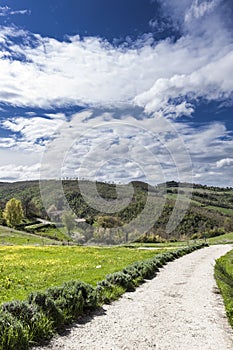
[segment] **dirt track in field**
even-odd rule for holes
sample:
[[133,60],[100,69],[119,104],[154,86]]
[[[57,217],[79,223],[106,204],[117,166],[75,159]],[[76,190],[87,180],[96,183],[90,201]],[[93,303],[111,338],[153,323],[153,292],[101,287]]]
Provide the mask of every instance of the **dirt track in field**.
[[222,298],[218,292],[213,275],[215,259],[223,255],[233,247],[229,245],[219,245],[206,248],[196,251],[172,262],[162,268],[154,279],[145,283],[132,293],[125,293],[122,298],[110,305],[106,305],[92,317],[86,317],[81,323],[75,324],[67,335],[56,337],[48,346],[37,348],[39,350],[101,350],[146,350],[150,349],[163,350],[233,350],[233,333],[226,319]]

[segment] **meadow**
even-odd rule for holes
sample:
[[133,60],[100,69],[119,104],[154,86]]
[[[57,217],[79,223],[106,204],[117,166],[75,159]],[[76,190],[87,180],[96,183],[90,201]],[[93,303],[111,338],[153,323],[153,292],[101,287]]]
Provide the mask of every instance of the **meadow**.
[[219,236],[208,238],[207,241],[210,245],[215,244],[232,244],[233,242],[233,232],[229,232]]
[[223,297],[227,315],[230,323],[233,328],[233,249],[229,252],[217,260],[215,266],[215,277],[219,288]]
[[[140,243],[130,244],[124,247],[87,247],[62,245],[61,242],[15,230],[0,226],[0,303],[17,299],[22,300],[26,298],[32,291],[42,291],[51,286],[60,285],[65,282],[74,279],[79,279],[87,283],[94,285],[99,281],[105,278],[107,274],[122,270],[125,267],[136,261],[141,261],[152,257],[159,253],[176,249],[181,248],[193,243],[192,241],[167,242],[154,244]],[[233,233],[228,233],[221,236],[211,238],[207,240],[209,244],[219,244],[233,242]],[[203,239],[196,242],[203,242]]]
[[[14,300],[6,302],[0,305],[0,350],[29,350],[32,346],[39,345],[48,340],[57,332],[63,331],[77,319],[104,304],[117,299],[126,291],[132,291],[147,279],[155,277],[160,268],[169,262],[202,247],[206,244],[200,244],[165,252],[160,249],[154,250],[144,250],[122,247],[115,248],[61,247],[2,247],[0,254],[2,258],[1,270],[5,280],[1,290],[12,292],[12,299],[18,299],[23,296],[20,289],[13,290],[14,285],[22,285],[27,292],[22,300]],[[28,295],[30,287],[35,291]],[[82,282],[77,278],[82,277]],[[47,284],[49,288],[45,289]]]
[[165,248],[154,250],[146,250],[121,247],[104,248],[94,247],[64,246],[45,246],[41,247],[35,246],[0,246],[0,299],[1,303],[17,299],[22,300],[26,298],[30,292],[37,291],[42,291],[49,287],[59,285],[67,281],[74,279],[79,279],[90,284],[94,285],[99,281],[105,278],[106,274],[112,273],[121,270],[125,267],[133,262],[151,258],[157,254],[165,252]]
[[0,226],[0,245],[4,246],[5,245],[34,245],[57,244],[61,244],[61,242],[45,237],[40,236],[31,234],[29,233],[16,230],[9,228],[5,226]]

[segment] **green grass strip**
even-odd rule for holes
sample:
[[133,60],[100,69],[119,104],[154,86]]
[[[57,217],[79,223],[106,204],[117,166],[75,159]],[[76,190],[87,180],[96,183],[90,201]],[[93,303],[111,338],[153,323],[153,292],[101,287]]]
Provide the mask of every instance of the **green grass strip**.
[[232,327],[233,329],[233,250],[216,260],[215,269],[215,278],[218,286],[222,295],[224,302],[227,316]]

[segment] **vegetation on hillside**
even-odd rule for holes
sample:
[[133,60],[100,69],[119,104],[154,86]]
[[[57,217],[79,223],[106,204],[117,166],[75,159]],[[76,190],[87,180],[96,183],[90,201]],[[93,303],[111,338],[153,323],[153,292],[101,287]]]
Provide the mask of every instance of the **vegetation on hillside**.
[[[4,218],[2,214],[7,202],[13,197],[21,201],[24,212],[25,222],[21,228],[34,233],[61,240],[67,240],[71,230],[73,234],[72,239],[79,243],[116,244],[132,241],[139,237],[141,242],[157,242],[173,240],[207,238],[216,236],[233,231],[233,189],[204,186],[200,185],[180,184],[173,181],[156,186],[152,186],[136,180],[128,185],[118,185],[98,182],[94,183],[88,181],[66,180],[62,182],[62,186],[58,187],[58,181],[48,180],[41,184],[37,181],[33,181],[13,183],[0,183],[0,223],[4,223]],[[181,207],[188,199],[191,192],[191,201],[185,216],[172,232],[168,234],[166,228],[174,208],[178,194]],[[144,233],[137,231],[137,225],[132,225],[128,232],[121,228],[139,217],[146,206],[150,216],[151,224],[147,222],[148,217],[141,217],[140,225],[147,228]],[[98,195],[107,203],[105,208],[100,205],[92,206],[92,198],[82,195],[95,185]],[[74,211],[77,218],[86,220],[86,223],[73,225],[73,220],[66,220],[66,231],[61,229],[64,223],[64,213]],[[56,222],[57,232],[52,225],[35,221],[39,218]],[[70,230],[67,225],[69,221],[72,226]],[[58,231],[62,231],[63,237],[59,235]],[[131,192],[133,187],[133,195]]]
[[62,242],[57,240],[44,237],[17,230],[3,226],[0,226],[0,244],[1,246],[12,245],[33,245],[40,246],[49,245],[62,244]]

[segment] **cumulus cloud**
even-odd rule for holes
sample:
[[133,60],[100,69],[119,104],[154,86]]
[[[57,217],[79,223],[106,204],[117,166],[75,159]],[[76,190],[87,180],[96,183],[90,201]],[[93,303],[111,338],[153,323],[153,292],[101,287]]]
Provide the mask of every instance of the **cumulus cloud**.
[[[152,118],[140,118],[136,116],[143,115],[143,111],[132,109],[127,111],[127,116],[124,109],[116,112],[115,108],[106,112],[86,110],[72,115],[69,120],[60,114],[50,114],[50,119],[39,117],[33,117],[25,121],[18,118],[5,121],[5,126],[13,133],[11,138],[6,138],[0,148],[0,153],[2,168],[9,170],[12,163],[19,170],[21,165],[29,169],[20,175],[20,179],[26,179],[33,170],[35,164],[41,163],[39,171],[35,170],[33,178],[38,178],[38,174],[43,178],[75,177],[108,181],[128,182],[135,179],[156,183],[173,179],[180,181],[192,182],[193,174],[193,181],[205,183],[218,182],[222,174],[222,184],[230,185],[232,176],[230,171],[226,176],[227,164],[231,165],[232,159],[226,159],[226,154],[232,154],[233,148],[232,136],[222,123],[211,123],[197,127],[191,124],[165,119],[162,114]],[[17,173],[9,172],[13,178]],[[5,176],[5,170],[1,176]],[[7,155],[8,150],[12,152]]]
[[9,119],[4,120],[1,124],[2,128],[10,131],[14,133],[13,139],[8,138],[4,141],[0,142],[0,148],[4,146],[8,148],[13,148],[20,149],[37,152],[41,152],[44,146],[48,143],[52,136],[59,126],[63,124],[64,120],[64,116],[61,112],[57,114],[49,114],[50,118],[35,116],[31,118],[17,117]]
[[[232,102],[233,45],[232,34],[222,21],[220,14],[222,1],[168,0],[160,2],[172,20],[167,21],[152,19],[150,23],[152,30],[166,31],[168,26],[180,24],[180,37],[175,40],[171,37],[156,43],[151,35],[144,35],[135,42],[129,40],[120,46],[113,45],[103,39],[94,37],[81,38],[77,35],[62,40],[46,37],[13,27],[0,27],[0,103],[23,107],[38,107],[51,110],[43,115],[27,112],[26,116],[13,117],[2,122],[1,127],[11,132],[12,136],[5,137],[0,144],[0,152],[15,151],[8,160],[18,168],[17,157],[23,152],[28,155],[23,165],[27,176],[35,170],[39,159],[44,151],[46,161],[42,161],[42,166],[49,176],[81,176],[90,177],[97,176],[102,180],[117,180],[145,179],[152,183],[173,179],[190,181],[193,169],[194,178],[204,182],[215,174],[221,176],[224,166],[228,171],[226,154],[232,154],[233,141],[223,123],[214,123],[195,127],[191,124],[177,122],[179,116],[191,116],[200,99],[219,101],[226,104]],[[87,107],[86,111],[68,117],[63,113],[53,113],[52,108],[78,105]],[[231,180],[230,172],[224,180],[227,184]],[[6,166],[7,157],[0,158]],[[69,148],[64,151],[64,145]],[[18,175],[12,172],[12,177]]]
[[[75,114],[71,120],[64,123],[56,132],[51,143],[46,148],[42,163],[41,178],[56,177],[77,177],[82,178],[121,181],[129,181],[133,179],[140,179],[152,183],[166,179],[165,169],[184,180],[182,170],[185,167],[187,171],[185,175],[191,177],[191,169],[190,158],[186,151],[186,147],[173,125],[162,117],[155,119],[143,119],[135,118],[135,114],[140,113],[132,109],[126,117],[123,109],[121,119],[119,118],[120,112],[115,113],[115,109],[108,113],[99,111],[98,116],[91,118],[95,112],[87,111]],[[110,118],[106,121],[106,114]],[[170,143],[173,139],[174,143]]]
[[[232,136],[222,123],[211,123],[196,127],[191,124],[178,122],[174,120],[166,121],[163,115],[148,119],[135,119],[135,111],[133,110],[122,119],[114,119],[114,113],[107,122],[103,114],[80,124],[81,120],[87,120],[83,113],[83,118],[77,114],[72,121],[73,131],[69,133],[69,123],[64,127],[54,140],[48,159],[47,166],[51,165],[51,169],[58,169],[62,157],[62,171],[59,171],[60,176],[77,177],[93,179],[100,179],[104,181],[119,181],[127,182],[134,178],[155,183],[173,179],[190,182],[194,181],[218,185],[221,176],[221,183],[229,186],[232,180],[230,172],[226,177],[220,168],[216,168],[216,162],[227,154],[231,154],[233,150]],[[71,134],[73,141],[68,141]],[[64,145],[68,146],[64,153]],[[80,137],[80,127],[82,131]],[[79,120],[79,124],[75,123]]]
[[26,165],[8,164],[9,165],[0,166],[0,181],[7,181],[11,182],[16,181],[31,180],[35,180],[39,178],[40,164],[41,163],[37,163],[35,164],[30,165]]
[[[191,100],[196,100],[199,98],[203,98],[207,100],[220,100],[229,98],[231,96],[233,88],[233,83],[231,77],[233,70],[233,51],[228,52],[218,59],[216,59],[212,62],[204,65],[190,74],[173,75],[171,78],[161,78],[156,81],[152,88],[134,98],[137,105],[144,106],[146,111],[149,113],[155,112],[160,110],[164,111],[168,108],[173,108],[176,115],[189,115],[192,111],[192,107],[189,103],[185,102],[186,99]],[[184,100],[181,105],[176,103],[175,98],[183,98]]]
[[11,148],[15,146],[16,142],[14,137],[10,138],[11,137],[2,137],[0,140],[0,148]]
[[[208,181],[208,176],[215,173],[218,177],[220,173],[216,171],[216,162],[233,150],[233,143],[232,138],[223,123],[213,123],[196,128],[190,124],[173,121],[166,121],[162,115],[149,119],[135,119],[135,113],[133,109],[130,117],[130,113],[122,119],[114,119],[114,113],[107,122],[104,114],[99,113],[99,117],[86,119],[87,112],[75,115],[72,122],[65,124],[61,129],[47,151],[46,160],[44,164],[46,173],[53,177],[63,176],[96,179],[104,181],[118,181],[122,179],[126,182],[136,178],[153,183],[174,179],[192,182],[192,171],[195,179],[199,178],[204,182]],[[225,183],[229,184],[231,178],[224,178]],[[70,123],[73,127],[70,132]],[[79,120],[79,124],[75,123]]]
[[[211,29],[208,34],[196,35],[195,30],[183,35],[175,42],[170,39],[154,42],[152,36],[147,35],[137,40],[117,47],[100,38],[88,37],[81,39],[78,35],[69,37],[62,41],[22,31],[17,33],[16,28],[1,28],[0,35],[2,46],[0,53],[0,102],[20,106],[31,106],[43,108],[49,108],[59,106],[76,105],[97,107],[130,105],[134,104],[144,107],[149,112],[163,111],[166,115],[170,115],[177,117],[181,115],[191,115],[193,110],[192,99],[196,100],[200,97],[217,100],[223,100],[228,98],[232,90],[232,82],[230,78],[233,70],[232,49],[232,38],[221,23],[218,21],[207,25]],[[215,5],[216,1],[199,3],[186,0],[180,3],[179,8],[183,13],[183,17],[188,13],[196,13],[193,8],[199,8],[199,12],[204,14],[204,8],[211,8],[216,16]],[[173,8],[171,2],[167,1],[169,8]],[[17,43],[12,39],[17,35]],[[216,32],[214,25],[219,25]],[[155,27],[160,25],[154,21]]]
[[224,158],[216,162],[216,167],[219,168],[226,167],[224,166],[229,166],[233,165],[233,158]]

